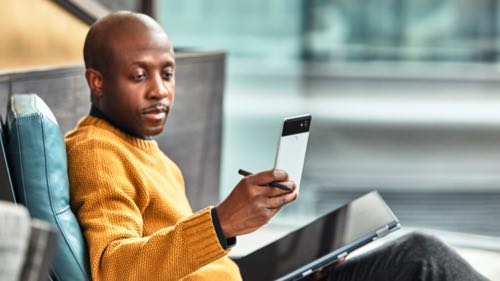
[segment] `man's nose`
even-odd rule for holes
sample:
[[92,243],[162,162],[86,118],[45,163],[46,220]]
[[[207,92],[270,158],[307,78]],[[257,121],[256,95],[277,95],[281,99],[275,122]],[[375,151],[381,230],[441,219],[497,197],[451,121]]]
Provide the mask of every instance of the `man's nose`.
[[169,93],[168,82],[164,80],[161,76],[162,75],[155,75],[153,79],[150,82],[150,86],[148,92],[148,98],[153,99],[161,100],[162,99],[168,97]]

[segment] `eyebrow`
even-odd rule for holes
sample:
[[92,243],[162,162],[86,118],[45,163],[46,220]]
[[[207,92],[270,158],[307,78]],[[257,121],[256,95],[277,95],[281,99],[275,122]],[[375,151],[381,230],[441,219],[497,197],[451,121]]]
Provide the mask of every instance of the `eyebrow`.
[[[149,64],[143,61],[134,61],[130,64],[133,65],[137,65],[143,68],[147,68]],[[175,67],[176,65],[174,60],[168,60],[161,66],[164,67]]]

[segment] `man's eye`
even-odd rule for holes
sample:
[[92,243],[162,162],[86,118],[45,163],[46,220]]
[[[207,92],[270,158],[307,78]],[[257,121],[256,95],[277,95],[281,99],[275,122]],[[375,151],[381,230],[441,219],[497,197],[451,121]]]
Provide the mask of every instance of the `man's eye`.
[[162,76],[163,76],[164,79],[169,80],[173,77],[174,73],[172,72],[164,72]]
[[141,81],[145,78],[145,74],[141,73],[137,73],[139,74],[134,74],[132,77],[133,79],[137,81]]

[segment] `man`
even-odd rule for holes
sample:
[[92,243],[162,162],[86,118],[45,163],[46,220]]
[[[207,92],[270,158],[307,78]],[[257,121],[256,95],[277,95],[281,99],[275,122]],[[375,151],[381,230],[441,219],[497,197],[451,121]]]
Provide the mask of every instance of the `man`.
[[[144,15],[126,12],[118,12],[106,16],[91,27],[85,41],[84,50],[86,77],[91,93],[91,112],[78,123],[77,127],[66,136],[71,187],[71,205],[78,218],[88,243],[92,277],[94,281],[131,280],[241,280],[238,268],[227,256],[236,236],[252,232],[268,222],[282,206],[297,198],[294,182],[289,181],[285,171],[270,170],[247,176],[239,182],[228,197],[216,207],[208,207],[193,214],[185,194],[185,188],[180,169],[160,151],[156,142],[149,138],[163,130],[168,113],[173,105],[175,93],[175,59],[172,45],[163,29],[152,19]],[[462,280],[455,277],[461,274],[470,280],[484,280],[444,246],[428,236],[412,235],[356,262],[347,262],[335,268],[330,275],[340,280],[369,280],[366,276],[379,280]],[[433,268],[437,263],[433,261],[422,266],[429,248],[440,249],[431,258],[446,258],[460,267],[441,279],[415,279],[416,274],[436,274],[442,267]],[[267,186],[275,180],[290,187],[293,191],[289,192]],[[408,279],[392,279],[408,275]],[[360,275],[369,270],[371,275]]]
[[239,278],[239,272],[235,264],[226,257],[228,251],[236,236],[254,231],[264,224],[276,213],[280,207],[296,198],[297,193],[263,186],[273,181],[279,181],[294,189],[294,183],[287,181],[286,173],[279,171],[267,171],[246,177],[217,208],[207,208],[193,214],[186,197],[182,176],[177,166],[159,150],[157,143],[148,137],[161,132],[174,101],[175,89],[175,64],[173,47],[164,31],[155,21],[144,15],[122,12],[109,15],[92,26],[85,41],[84,52],[87,79],[91,92],[92,109],[90,115],[82,119],[75,130],[69,133],[66,138],[68,152],[72,207],[76,213],[89,246],[91,272],[94,281],[107,280],[177,280],[184,277],[188,280],[234,280]]

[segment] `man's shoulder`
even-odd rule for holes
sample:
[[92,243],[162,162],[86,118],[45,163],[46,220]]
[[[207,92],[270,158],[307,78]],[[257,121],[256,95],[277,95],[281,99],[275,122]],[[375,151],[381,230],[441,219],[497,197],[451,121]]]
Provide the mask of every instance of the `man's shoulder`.
[[100,170],[112,168],[113,171],[122,173],[130,167],[135,167],[132,165],[126,165],[134,161],[134,156],[127,146],[118,141],[113,137],[101,132],[96,133],[95,130],[86,126],[78,127],[74,130],[68,133],[65,137],[69,176],[75,178],[88,178],[87,172],[90,170]]
[[105,127],[101,126],[97,126],[91,122],[89,122],[89,117],[83,117],[80,121],[76,127],[65,135],[65,141],[68,154],[69,155],[75,150],[94,150],[100,147],[106,148],[113,147],[117,149],[121,147],[120,143],[120,139],[110,130]]

